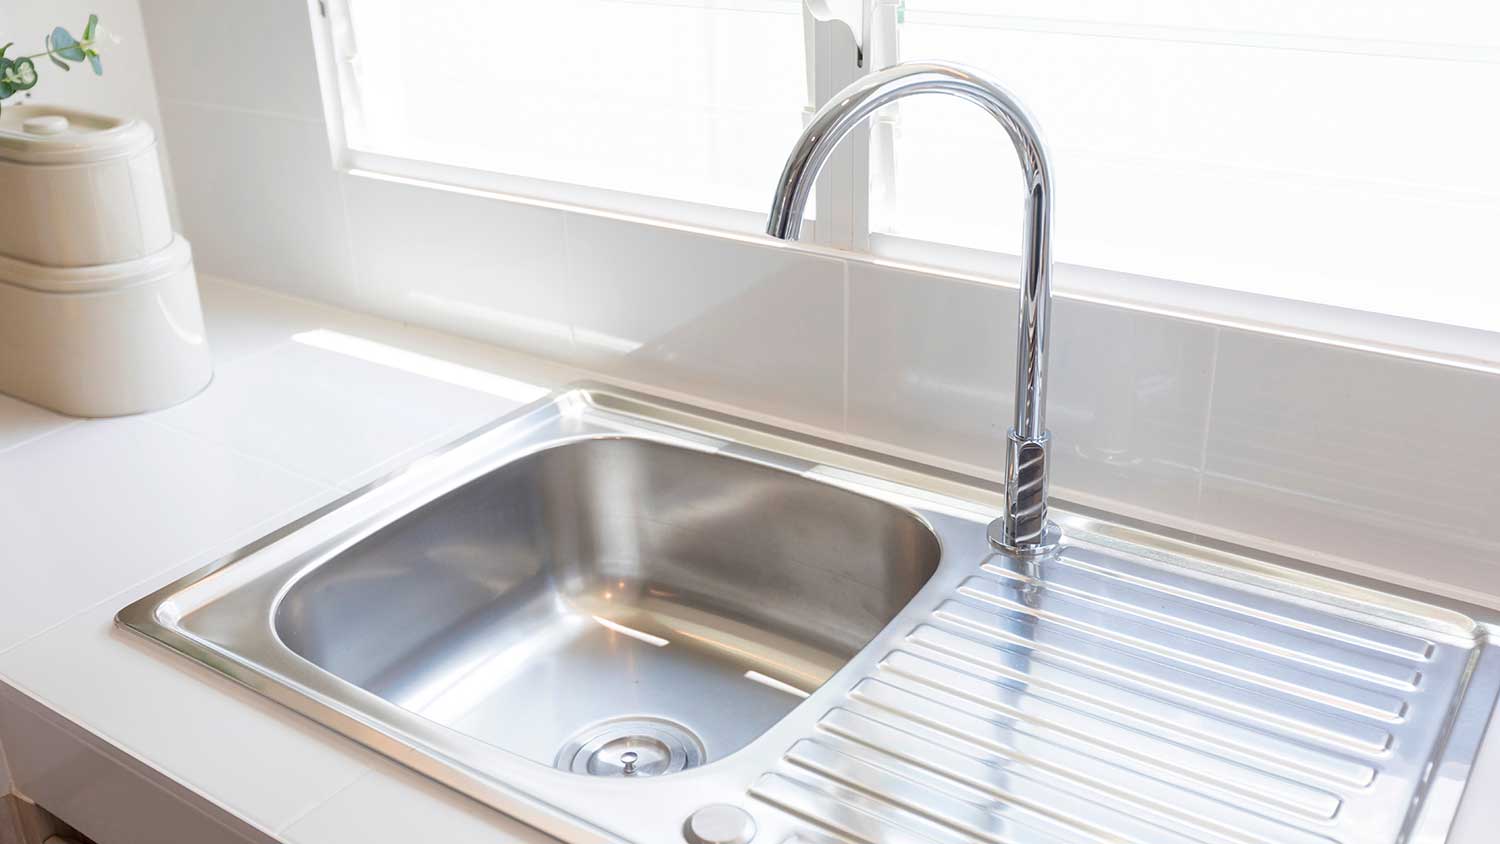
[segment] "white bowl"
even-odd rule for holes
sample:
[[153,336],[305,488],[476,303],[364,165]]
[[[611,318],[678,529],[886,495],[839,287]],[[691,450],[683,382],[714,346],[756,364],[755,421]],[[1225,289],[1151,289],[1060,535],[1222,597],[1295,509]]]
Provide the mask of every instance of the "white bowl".
[[164,250],[134,261],[84,268],[53,268],[0,256],[0,392],[73,416],[100,417],[139,413],[175,405],[200,391],[211,381],[212,371],[189,246],[186,240],[176,236]]
[[173,236],[154,132],[140,120],[128,120],[49,106],[23,105],[0,110],[0,196],[5,199],[6,219],[0,227],[0,255],[53,267],[82,267],[131,261],[162,251],[171,244]]

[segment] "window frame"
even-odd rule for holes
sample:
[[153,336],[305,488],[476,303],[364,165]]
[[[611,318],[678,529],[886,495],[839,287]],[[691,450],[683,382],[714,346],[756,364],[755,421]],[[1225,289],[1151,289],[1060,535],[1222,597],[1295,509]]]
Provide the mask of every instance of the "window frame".
[[[1500,332],[1099,268],[1057,263],[1054,272],[1054,295],[1249,331],[1270,333],[1353,349],[1500,375]],[[399,157],[352,148],[344,132],[347,89],[339,55],[348,16],[347,0],[307,0],[332,167],[349,176],[393,180],[422,187],[481,195],[496,201],[553,208],[584,214],[629,219],[642,224],[689,230],[700,236],[739,240],[762,235],[765,217],[757,212]],[[869,231],[869,155],[864,156],[834,183],[847,201],[840,206],[819,205],[820,215],[837,206],[837,225],[864,225],[863,236],[831,236],[813,224],[805,241],[785,247],[1010,288],[1017,287],[1018,255],[1002,248],[984,250]],[[830,37],[809,38],[809,59],[822,77],[821,96],[862,72],[848,61],[857,44],[839,54],[826,48]],[[819,191],[828,195],[829,174],[825,171]],[[826,45],[821,54],[813,45]]]

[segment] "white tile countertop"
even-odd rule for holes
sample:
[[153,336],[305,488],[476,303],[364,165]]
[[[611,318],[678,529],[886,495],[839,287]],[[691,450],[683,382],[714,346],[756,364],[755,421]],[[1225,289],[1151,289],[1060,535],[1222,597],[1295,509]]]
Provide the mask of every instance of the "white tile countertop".
[[[103,758],[155,777],[161,791],[200,806],[209,819],[228,815],[240,824],[220,837],[322,844],[428,841],[543,842],[551,839],[383,758],[149,642],[114,627],[113,616],[122,606],[431,449],[586,373],[450,336],[206,278],[201,285],[217,375],[200,396],[168,411],[121,419],[78,422],[0,395],[0,717],[57,726],[80,736]],[[1452,839],[1457,844],[1484,844],[1500,820],[1500,742],[1490,737]],[[144,802],[79,787],[78,807],[51,806],[67,819],[71,807],[88,816],[151,811]],[[23,792],[46,750],[23,724],[6,733],[22,737],[4,748]],[[192,840],[165,830],[155,841]]]
[[[133,760],[271,838],[292,842],[533,841],[551,840],[112,625],[115,611],[130,601],[542,394],[579,374],[491,347],[206,278],[201,288],[217,372],[213,384],[196,398],[167,411],[121,419],[78,421],[0,395],[0,682],[103,742],[104,749]],[[6,747],[17,782],[25,787],[27,747]],[[17,705],[13,694],[0,697],[0,708]]]

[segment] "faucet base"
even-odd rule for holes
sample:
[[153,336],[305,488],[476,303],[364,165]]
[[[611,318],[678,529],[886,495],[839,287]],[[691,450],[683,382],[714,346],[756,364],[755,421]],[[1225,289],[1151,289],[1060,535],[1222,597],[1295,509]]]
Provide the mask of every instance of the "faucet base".
[[994,549],[1015,557],[1030,558],[1053,554],[1062,546],[1062,529],[1050,521],[1046,522],[1040,537],[1035,541],[1022,544],[1015,543],[1012,537],[1007,536],[1005,518],[994,519],[987,527],[987,536],[990,544]]
[[1013,427],[1008,433],[1005,485],[1005,514],[989,527],[989,539],[994,546],[1018,555],[1033,556],[1055,550],[1061,532],[1048,519],[1048,465],[1050,454],[1050,435],[1045,430],[1033,437],[1023,437]]

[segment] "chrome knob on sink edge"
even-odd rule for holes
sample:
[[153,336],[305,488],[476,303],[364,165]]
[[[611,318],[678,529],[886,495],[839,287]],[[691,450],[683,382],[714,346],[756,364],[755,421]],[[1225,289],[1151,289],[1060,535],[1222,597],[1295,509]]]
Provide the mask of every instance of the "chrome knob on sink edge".
[[689,817],[684,826],[684,837],[691,844],[748,844],[754,837],[757,829],[753,817],[743,809],[729,804],[711,804],[697,810]]

